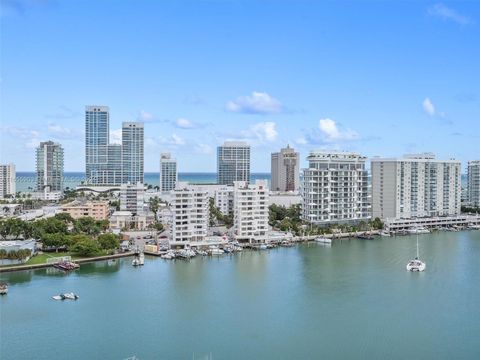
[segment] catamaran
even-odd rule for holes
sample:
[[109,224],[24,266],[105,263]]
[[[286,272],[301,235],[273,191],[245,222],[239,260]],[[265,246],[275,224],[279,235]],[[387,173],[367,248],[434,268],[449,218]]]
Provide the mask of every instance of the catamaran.
[[419,253],[418,238],[418,234],[417,232],[416,245],[416,251],[417,251],[415,259],[409,261],[409,262],[405,268],[409,271],[415,272],[420,271],[424,271],[426,267],[426,264],[419,259]]

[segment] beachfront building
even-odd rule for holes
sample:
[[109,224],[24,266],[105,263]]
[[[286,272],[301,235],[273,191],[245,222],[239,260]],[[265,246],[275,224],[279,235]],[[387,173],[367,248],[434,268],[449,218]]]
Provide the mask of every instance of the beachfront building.
[[75,200],[71,202],[63,205],[60,208],[62,212],[67,213],[74,219],[77,219],[83,217],[91,217],[97,220],[104,220],[108,218],[109,212],[109,205],[108,201],[93,201],[79,200]]
[[177,162],[176,160],[172,158],[170,153],[162,153],[160,159],[160,192],[168,192],[174,189],[177,181],[178,181]]
[[429,217],[455,215],[460,214],[461,198],[461,162],[456,160],[436,160],[434,154],[428,153],[407,155],[403,158],[374,158],[371,163],[372,181],[372,211],[373,217],[378,217],[382,219],[391,219]]
[[143,122],[122,122],[122,171],[123,183],[130,183],[135,184],[139,182],[144,183],[144,126]]
[[64,152],[61,145],[52,141],[40,142],[40,144],[36,150],[36,187],[38,192],[43,194],[52,193],[60,193],[63,191],[64,171]]
[[279,152],[271,153],[271,191],[288,192],[296,191],[300,188],[299,165],[299,153],[294,150],[288,146],[286,148],[282,148]]
[[226,141],[225,143],[217,148],[217,183],[221,185],[233,185],[233,181],[243,181],[250,182],[250,147],[246,142],[238,141]]
[[214,204],[219,210],[222,215],[229,215],[233,214],[234,206],[233,207],[234,201],[234,186],[225,186],[215,190],[214,198]]
[[0,165],[0,200],[8,196],[14,196],[16,192],[16,172],[14,164],[8,164],[4,165]]
[[475,161],[470,161],[468,164],[468,176],[467,180],[468,182],[467,191],[467,195],[469,206],[480,207],[480,160]]
[[99,186],[111,186],[120,185],[122,181],[121,145],[117,144],[110,144],[109,113],[109,108],[106,106],[94,106],[85,106],[85,157],[86,185]]
[[259,243],[266,242],[268,235],[268,202],[269,192],[267,180],[256,180],[254,184],[250,184],[245,181],[234,181],[234,199],[233,203],[234,209],[234,236],[236,240],[240,242]]
[[135,215],[144,214],[144,200],[145,188],[142,183],[139,182],[135,184],[128,183],[120,185],[120,211],[128,211]]
[[170,208],[172,216],[170,231],[171,244],[182,244],[194,242],[201,242],[206,239],[209,221],[209,201],[208,192],[200,186],[190,185],[185,182],[177,182],[175,189],[172,192],[171,204]]
[[366,158],[356,153],[342,152],[311,151],[307,159],[310,167],[303,170],[303,176],[301,192],[302,197],[301,214],[303,220],[318,225],[326,225],[332,223],[355,223],[368,220],[370,217],[369,194],[367,174],[365,167]]

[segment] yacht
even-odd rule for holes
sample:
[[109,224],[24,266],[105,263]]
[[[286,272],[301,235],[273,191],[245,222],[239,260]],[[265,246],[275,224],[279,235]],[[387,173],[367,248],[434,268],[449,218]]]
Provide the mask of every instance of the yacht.
[[380,235],[386,237],[390,237],[391,235],[388,231],[384,230],[380,232]]
[[265,244],[260,244],[258,247],[259,250],[264,250],[268,249],[268,246]]
[[315,238],[315,242],[323,243],[326,244],[330,244],[332,243],[332,239],[324,237],[317,237],[319,238]]
[[416,251],[417,251],[415,259],[409,261],[409,262],[406,266],[407,271],[417,272],[424,271],[426,267],[426,264],[419,259],[419,254],[418,239],[418,235],[417,233],[416,246]]
[[0,283],[0,295],[6,295],[8,292],[8,287],[7,283]]
[[430,231],[424,227],[418,226],[419,227],[414,227],[407,230],[409,234],[421,234],[430,233]]
[[211,255],[223,255],[224,253],[224,251],[216,246],[210,246],[209,251]]

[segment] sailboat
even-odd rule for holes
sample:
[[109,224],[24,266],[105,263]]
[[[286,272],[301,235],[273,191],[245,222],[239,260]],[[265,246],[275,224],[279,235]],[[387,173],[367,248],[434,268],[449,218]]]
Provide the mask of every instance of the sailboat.
[[416,272],[419,271],[424,271],[426,267],[426,264],[419,259],[419,255],[418,236],[418,232],[417,234],[416,243],[416,247],[417,251],[415,259],[409,261],[409,262],[406,267],[407,270],[410,271]]

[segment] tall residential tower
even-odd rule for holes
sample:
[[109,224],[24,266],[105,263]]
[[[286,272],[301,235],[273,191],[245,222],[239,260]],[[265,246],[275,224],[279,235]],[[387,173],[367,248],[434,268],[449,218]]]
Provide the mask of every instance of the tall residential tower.
[[470,161],[468,164],[468,191],[467,189],[468,197],[468,201],[471,206],[480,207],[480,160],[475,161]]
[[296,191],[300,188],[299,167],[299,153],[294,151],[294,149],[287,146],[287,148],[282,148],[280,152],[272,153],[271,156],[271,190],[284,192],[289,191]]
[[0,165],[0,199],[3,199],[7,195],[15,195],[16,191],[16,173],[14,164],[7,164],[5,165]]
[[127,183],[129,182],[133,184],[144,182],[144,124],[141,122],[123,122],[122,127],[122,161],[123,183]]
[[371,163],[372,181],[372,207],[373,217],[378,217],[382,219],[390,219],[455,215],[460,214],[461,198],[461,162],[454,160],[436,160],[434,154],[428,153],[407,155],[403,158],[374,158]]
[[303,170],[303,176],[301,193],[302,197],[302,219],[315,224],[323,225],[331,223],[354,223],[369,219],[370,215],[367,172],[365,168],[366,158],[358,154],[345,152],[334,152],[312,151],[307,158],[309,162],[309,168]]
[[36,173],[37,191],[45,193],[56,192],[63,192],[64,168],[64,152],[62,146],[58,143],[48,141],[46,142],[41,142],[39,146],[36,150]]
[[178,180],[177,165],[176,159],[171,158],[171,153],[162,153],[160,159],[160,192],[167,192],[173,190]]
[[234,181],[243,181],[250,182],[250,147],[246,142],[236,141],[228,141],[217,148],[217,183],[223,185],[233,185]]

